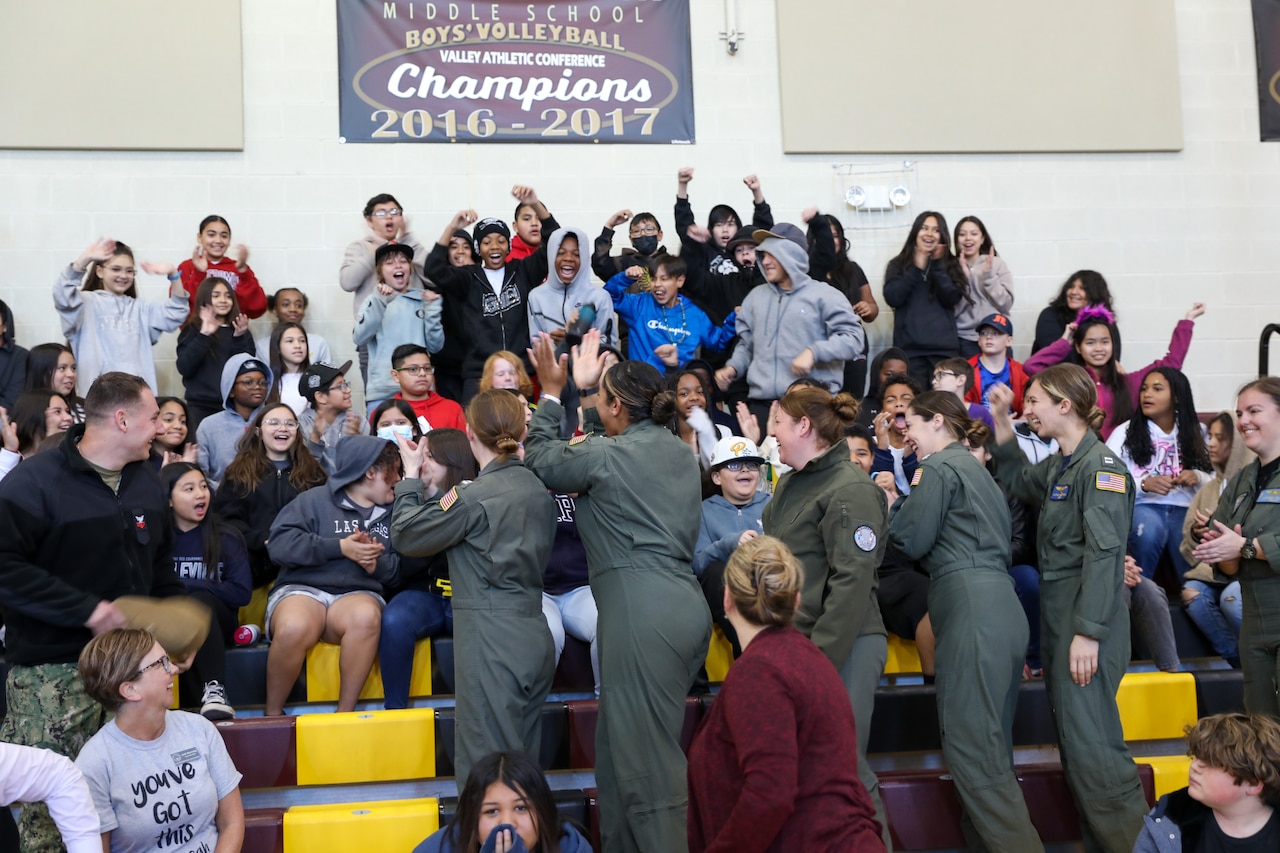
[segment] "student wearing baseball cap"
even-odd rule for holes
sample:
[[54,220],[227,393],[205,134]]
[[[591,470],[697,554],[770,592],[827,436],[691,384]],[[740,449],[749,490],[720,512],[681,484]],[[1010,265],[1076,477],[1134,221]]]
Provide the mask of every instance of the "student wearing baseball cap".
[[695,546],[692,567],[701,584],[713,617],[723,630],[733,647],[735,658],[741,653],[734,628],[725,616],[723,602],[723,575],[725,564],[738,546],[762,534],[761,517],[770,495],[759,488],[766,460],[752,440],[739,436],[728,436],[719,440],[715,446],[710,471],[711,480],[720,489],[720,493],[703,501],[699,534]]
[[978,403],[990,409],[989,398],[990,389],[996,384],[1006,384],[1013,392],[1012,410],[1015,418],[1021,416],[1023,397],[1028,378],[1022,364],[1012,359],[1009,354],[1013,343],[1013,325],[1006,314],[996,313],[985,316],[977,326],[979,354],[968,359],[969,364],[973,366],[974,376],[964,398],[967,403]]
[[320,460],[327,473],[333,475],[334,451],[341,435],[368,435],[368,421],[352,411],[351,387],[345,377],[352,364],[351,359],[338,366],[322,363],[313,364],[303,373],[299,383],[299,391],[309,404],[299,415],[299,433],[316,459]]

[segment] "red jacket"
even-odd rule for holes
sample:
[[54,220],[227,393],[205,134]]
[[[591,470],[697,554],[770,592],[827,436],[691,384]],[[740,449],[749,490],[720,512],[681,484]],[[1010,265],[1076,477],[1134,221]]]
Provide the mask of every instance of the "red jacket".
[[217,263],[209,263],[207,272],[203,273],[197,270],[190,259],[183,261],[178,267],[183,285],[189,296],[189,313],[194,311],[196,292],[199,284],[209,277],[221,278],[229,284],[235,293],[240,311],[252,319],[260,318],[267,310],[266,296],[251,268],[246,267],[243,273],[237,271],[235,259],[225,257]]
[[[1013,414],[1015,418],[1021,417],[1022,413],[1024,391],[1028,381],[1028,376],[1020,362],[1006,356],[1010,367],[1010,386],[1014,397],[1012,405]],[[969,362],[973,367],[973,378],[964,400],[969,403],[982,404],[981,370],[978,365],[980,354],[970,358]]]
[[512,237],[510,244],[510,252],[506,259],[508,263],[515,260],[523,259],[534,253],[538,247],[529,245],[517,234]]
[[[432,392],[428,398],[423,400],[405,400],[420,419],[425,419],[430,429],[447,428],[453,428],[465,431],[466,427],[465,416],[460,404]],[[394,399],[404,399],[402,394],[396,394]]]

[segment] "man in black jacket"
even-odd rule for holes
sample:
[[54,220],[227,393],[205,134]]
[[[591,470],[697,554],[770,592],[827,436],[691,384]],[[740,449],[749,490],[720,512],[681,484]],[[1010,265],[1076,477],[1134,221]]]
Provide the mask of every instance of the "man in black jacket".
[[[83,745],[105,723],[105,710],[87,695],[75,669],[78,656],[92,636],[127,624],[113,600],[123,595],[176,595],[184,589],[173,572],[167,498],[147,457],[159,426],[157,400],[142,378],[112,371],[95,380],[85,398],[86,423],[71,427],[60,446],[24,461],[0,483],[0,595],[7,625],[6,652],[11,668],[6,685],[8,713],[0,730],[0,741],[51,749],[74,759]],[[19,824],[23,852],[63,850],[58,833],[45,808],[25,807]]]

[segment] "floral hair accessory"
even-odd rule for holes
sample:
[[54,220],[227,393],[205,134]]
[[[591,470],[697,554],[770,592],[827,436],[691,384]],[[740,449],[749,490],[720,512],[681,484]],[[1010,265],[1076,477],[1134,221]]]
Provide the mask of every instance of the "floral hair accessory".
[[1115,315],[1102,304],[1087,306],[1079,311],[1075,323],[1079,326],[1090,320],[1099,319],[1108,324],[1114,326],[1115,322]]

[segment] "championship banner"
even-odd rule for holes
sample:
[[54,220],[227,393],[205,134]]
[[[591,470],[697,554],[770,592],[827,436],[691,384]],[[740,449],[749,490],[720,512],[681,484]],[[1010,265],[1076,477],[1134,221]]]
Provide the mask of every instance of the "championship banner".
[[695,140],[688,0],[609,0],[605,2],[424,2],[420,0],[337,0],[340,91],[340,133],[342,142],[539,142],[692,144]]
[[1259,96],[1259,113],[1260,135],[1262,141],[1280,140],[1280,0],[1252,0],[1255,35]]

